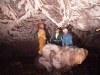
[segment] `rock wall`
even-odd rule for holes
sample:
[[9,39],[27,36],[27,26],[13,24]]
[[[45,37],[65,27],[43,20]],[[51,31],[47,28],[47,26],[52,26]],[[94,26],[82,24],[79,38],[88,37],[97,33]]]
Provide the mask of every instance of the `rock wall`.
[[36,39],[37,37],[38,28],[37,24],[41,22],[45,24],[45,28],[48,35],[48,39],[52,34],[52,31],[54,31],[54,29],[56,26],[54,23],[49,20],[46,16],[41,13],[42,12],[37,11],[35,14],[35,17],[33,18],[29,18],[25,20],[22,21],[18,24],[13,20],[2,19],[6,17],[4,15],[4,17],[0,19],[0,33],[1,37],[0,35],[1,39],[3,39],[1,38],[11,40],[16,39],[14,40],[19,39],[21,39],[21,37],[23,41],[24,37],[26,40],[27,38],[30,39],[28,38],[32,39]]
[[46,44],[43,49],[43,56],[39,58],[39,63],[40,63],[45,66],[48,71],[49,71],[53,70],[53,66],[56,70],[57,68],[60,72],[60,70],[65,68],[67,72],[68,69],[67,70],[66,68],[72,68],[74,66],[79,65],[77,64],[82,64],[83,60],[84,61],[88,54],[88,51],[86,49],[75,47],[77,46],[67,46],[63,47],[52,44],[48,43],[50,44]]
[[[29,53],[34,53],[33,49],[38,50],[38,45],[37,32],[38,30],[37,25],[39,22],[43,22],[46,26],[45,27],[47,34],[47,40],[49,40],[54,30],[57,26],[60,27],[68,27],[69,31],[73,36],[74,45],[78,46],[79,47],[89,47],[94,48],[99,50],[100,48],[100,38],[99,40],[100,34],[100,12],[99,14],[100,8],[100,1],[98,0],[90,0],[92,1],[86,0],[0,0],[0,44],[4,43],[2,44],[12,45],[20,50],[26,50],[26,54],[27,53],[29,49]],[[24,47],[24,43],[25,45],[27,47]]]
[[99,50],[100,48],[100,44],[99,40],[100,42],[99,36],[100,38],[100,31],[90,30],[92,31],[84,31],[78,30],[72,27],[73,26],[69,26],[67,27],[70,33],[72,34],[73,38],[74,45],[77,45],[75,46],[86,48],[90,50]]
[[100,28],[100,8],[99,10],[100,6],[100,1],[98,0],[76,0],[78,1],[74,0],[1,0],[0,3],[0,7],[2,12],[1,16],[2,19],[3,17],[2,15],[7,15],[5,16],[9,18],[10,21],[12,19],[13,20],[18,24],[24,20],[26,20],[28,18],[36,17],[34,12],[39,10],[46,16],[54,23],[58,26],[61,27],[68,26],[70,24],[76,29],[84,31],[93,30],[94,28],[94,30],[98,28]]
[[[45,24],[45,29],[47,36],[47,40],[49,40],[54,30],[57,26],[49,19],[42,13],[40,12],[42,11],[37,11],[34,13],[34,17],[25,19],[26,20],[23,20],[19,23],[18,24],[12,19],[11,19],[8,17],[2,14],[2,10],[1,12],[0,21],[0,48],[2,55],[1,54],[2,59],[3,59],[7,60],[2,56],[6,56],[9,57],[14,55],[17,56],[15,55],[20,56],[33,56],[37,54],[38,48],[38,40],[37,36],[38,28],[37,24],[41,22]],[[11,54],[10,56],[8,55]],[[5,48],[2,48],[3,47]]]

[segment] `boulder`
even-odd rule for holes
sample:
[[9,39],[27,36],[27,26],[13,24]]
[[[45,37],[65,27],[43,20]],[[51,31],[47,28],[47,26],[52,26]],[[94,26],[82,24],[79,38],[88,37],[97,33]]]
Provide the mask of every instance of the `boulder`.
[[74,66],[82,63],[85,59],[88,54],[88,51],[86,49],[75,47],[77,46],[67,46],[63,47],[48,43],[48,44],[45,45],[43,49],[43,56],[39,58],[39,63],[40,63],[46,67],[48,71],[51,71],[53,67],[54,68],[58,70],[62,68],[69,67],[70,68]]

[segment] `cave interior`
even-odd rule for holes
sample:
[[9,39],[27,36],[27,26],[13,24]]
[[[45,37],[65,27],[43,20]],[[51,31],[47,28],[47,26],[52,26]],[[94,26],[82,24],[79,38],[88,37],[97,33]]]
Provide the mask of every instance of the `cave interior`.
[[59,27],[63,28],[66,27],[72,35],[74,45],[80,48],[84,48],[88,50],[88,55],[84,62],[71,70],[67,72],[62,72],[61,75],[100,75],[100,1],[98,0],[90,0],[92,1],[86,0],[59,0],[0,0],[0,75],[48,75],[50,74],[51,75],[43,66],[39,64],[38,57],[38,52],[39,48],[38,45],[38,40],[37,36],[38,28],[37,24],[40,23],[44,23],[45,25],[45,29],[46,33],[47,41],[49,41],[51,36],[54,32],[55,28]]

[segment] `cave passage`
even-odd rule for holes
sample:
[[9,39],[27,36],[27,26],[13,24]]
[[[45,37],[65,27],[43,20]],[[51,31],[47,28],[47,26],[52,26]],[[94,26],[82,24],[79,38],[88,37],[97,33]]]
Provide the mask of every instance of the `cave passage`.
[[[28,39],[26,40],[16,40],[12,41],[6,40],[1,40],[0,45],[0,75],[48,75],[50,74],[43,66],[39,64],[38,57],[38,52],[37,54],[38,48],[38,43],[36,43],[38,40],[33,41],[32,39]],[[100,49],[96,44],[100,44],[94,40],[92,39],[96,39],[99,40],[98,35],[99,32],[95,32],[89,33],[88,31],[89,35],[88,36],[87,38],[84,39],[85,38],[79,39],[74,33],[70,32],[72,33],[74,45],[75,45],[81,48],[81,47],[86,49],[90,52],[89,53],[87,57],[84,62],[71,70],[72,71],[64,72],[60,73],[63,75],[69,74],[67,75],[99,75],[100,73],[100,66],[99,68],[100,64],[99,64],[100,62]],[[88,38],[90,39],[93,41],[88,40]],[[86,42],[87,43],[89,44],[87,46]],[[72,27],[67,28],[69,29]],[[85,36],[87,34],[83,35]],[[77,29],[76,31],[78,32]],[[95,38],[92,37],[94,36]],[[87,39],[87,41],[85,40]],[[94,44],[95,43],[95,46]]]
[[[67,72],[61,72],[61,75],[100,75],[100,0],[0,0],[0,75],[52,75],[54,74],[49,73],[43,65],[39,64],[38,57],[38,53],[39,47],[37,35],[38,29],[37,23],[43,23],[45,24],[45,28],[47,40],[48,42],[56,27],[60,27],[62,28],[66,27],[72,35],[74,45],[80,48],[83,48],[88,50],[88,54],[87,58],[83,61],[83,63],[74,68]],[[54,75],[58,75],[60,75],[55,73]]]

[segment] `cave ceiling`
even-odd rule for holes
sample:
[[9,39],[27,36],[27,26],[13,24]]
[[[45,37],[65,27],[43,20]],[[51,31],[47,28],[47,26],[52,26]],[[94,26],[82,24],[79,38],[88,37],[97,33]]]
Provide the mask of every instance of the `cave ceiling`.
[[[71,25],[76,29],[84,31],[94,30],[100,28],[100,0],[0,0],[0,6],[1,10],[0,12],[0,16],[3,15],[9,17],[6,20],[13,21],[18,24],[24,20],[26,20],[28,18],[34,18],[36,12],[39,11],[41,12],[47,17],[54,23],[59,27],[65,27],[69,25]],[[5,20],[6,19],[0,19],[0,22]]]

